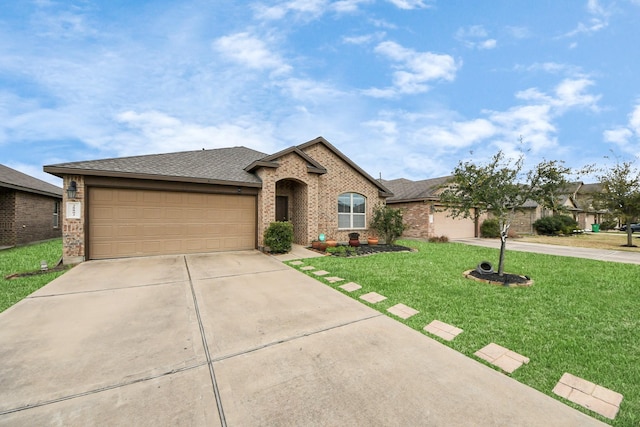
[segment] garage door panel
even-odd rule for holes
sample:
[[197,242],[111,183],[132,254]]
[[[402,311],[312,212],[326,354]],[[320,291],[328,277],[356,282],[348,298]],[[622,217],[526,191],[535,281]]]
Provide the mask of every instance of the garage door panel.
[[165,254],[190,253],[196,252],[253,249],[255,245],[256,221],[256,198],[252,196],[236,195],[224,195],[103,188],[89,188],[89,258],[96,259]]

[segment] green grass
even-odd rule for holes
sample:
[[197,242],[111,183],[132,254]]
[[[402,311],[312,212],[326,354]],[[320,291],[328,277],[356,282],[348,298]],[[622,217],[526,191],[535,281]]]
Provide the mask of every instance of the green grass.
[[20,277],[9,280],[4,278],[10,274],[27,272],[40,270],[40,260],[46,260],[50,268],[54,267],[62,255],[62,239],[57,239],[44,242],[0,251],[0,313],[64,273],[64,270],[26,277]]
[[[481,361],[472,354],[492,341],[530,358],[530,363],[516,370],[511,377],[605,422],[618,426],[639,426],[640,419],[640,265],[633,265],[521,252],[506,252],[505,272],[530,276],[535,281],[531,288],[507,288],[473,281],[462,276],[463,271],[475,268],[480,261],[489,260],[497,268],[498,250],[453,243],[444,244],[403,241],[399,244],[416,248],[418,252],[381,254],[367,257],[348,258],[328,257],[305,260],[307,264],[364,286],[361,290],[351,293],[339,290],[356,299],[362,294],[374,291],[386,296],[387,300],[370,306],[384,313],[387,308],[398,303],[403,303],[421,312],[405,321],[395,318],[426,335],[422,328],[435,319],[457,326],[465,331],[451,342],[436,339],[468,356]],[[565,371],[625,395],[620,410],[614,422],[552,394],[552,390]],[[338,289],[339,283],[333,285],[307,272],[312,277]]]

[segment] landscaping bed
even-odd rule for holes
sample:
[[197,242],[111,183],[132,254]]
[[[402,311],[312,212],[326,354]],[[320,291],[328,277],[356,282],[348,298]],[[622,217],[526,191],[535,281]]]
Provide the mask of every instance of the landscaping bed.
[[309,247],[308,249],[321,253],[325,253],[328,255],[346,257],[355,257],[381,253],[396,252],[409,252],[415,249],[399,245],[391,245],[383,244],[373,245],[363,244],[365,245],[356,246],[340,245],[333,247],[329,247],[324,251],[319,250]]

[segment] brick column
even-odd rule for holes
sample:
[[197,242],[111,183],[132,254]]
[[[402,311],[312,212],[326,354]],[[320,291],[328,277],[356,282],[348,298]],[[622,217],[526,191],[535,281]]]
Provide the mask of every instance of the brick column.
[[[62,227],[63,243],[63,264],[76,264],[85,261],[85,236],[86,206],[86,194],[84,180],[84,176],[77,176],[72,175],[63,177]],[[79,210],[80,219],[68,218],[71,214],[67,210],[69,202],[80,203]],[[71,181],[75,181],[77,186],[77,194],[75,199],[69,200],[67,194],[67,189]]]

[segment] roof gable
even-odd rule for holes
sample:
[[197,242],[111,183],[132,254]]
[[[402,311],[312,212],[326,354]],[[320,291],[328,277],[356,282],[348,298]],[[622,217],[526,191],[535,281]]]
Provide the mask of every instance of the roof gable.
[[318,144],[322,144],[329,150],[374,185],[378,188],[381,197],[390,197],[394,195],[384,184],[370,175],[357,165],[350,159],[321,136],[302,144],[298,145],[296,148],[304,152],[304,150]]
[[62,198],[62,189],[54,185],[0,164],[0,187],[8,188],[16,190],[39,194],[58,198]]
[[298,148],[296,147],[291,147],[253,162],[251,164],[244,168],[245,171],[252,172],[261,167],[276,168],[280,166],[277,160],[289,154],[295,154],[301,157],[305,161],[307,162],[307,168],[309,173],[323,174],[327,172],[326,168]]

